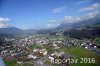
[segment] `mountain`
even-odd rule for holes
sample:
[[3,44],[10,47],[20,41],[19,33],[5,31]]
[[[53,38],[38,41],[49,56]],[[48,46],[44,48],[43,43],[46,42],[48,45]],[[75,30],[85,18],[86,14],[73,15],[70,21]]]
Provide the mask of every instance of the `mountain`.
[[32,34],[34,33],[38,30],[33,29],[29,29],[27,30],[23,30],[23,32],[21,33]]
[[37,31],[33,29],[25,30],[24,30],[14,27],[7,27],[5,28],[0,28],[0,34],[24,34],[22,33],[27,34],[31,34]]
[[90,20],[85,20],[80,22],[72,23],[63,23],[61,24],[57,27],[55,28],[58,30],[62,30],[71,29],[75,29],[84,28],[86,26],[91,26],[96,23],[100,23],[100,19],[94,19],[96,20],[92,19],[88,19]]
[[94,27],[98,27],[96,26],[100,27],[100,25],[97,24],[100,24],[100,16],[98,17],[97,15],[97,17],[89,19],[85,19],[81,21],[77,22],[69,23],[62,23],[56,27],[54,28],[40,29],[36,30],[34,29],[24,30],[14,27],[10,27],[0,28],[0,34],[16,34],[25,33],[28,34],[37,33],[41,34],[39,33],[48,33],[57,31],[61,30],[59,31],[65,31],[71,29],[92,29]]
[[5,28],[0,28],[0,34],[15,34],[22,33],[24,31],[20,29],[15,27],[7,27]]

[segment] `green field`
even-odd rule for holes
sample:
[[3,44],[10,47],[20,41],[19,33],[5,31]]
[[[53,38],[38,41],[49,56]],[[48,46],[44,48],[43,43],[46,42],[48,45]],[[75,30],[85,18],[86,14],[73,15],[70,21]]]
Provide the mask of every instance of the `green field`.
[[98,37],[96,38],[95,39],[96,44],[100,45],[100,37]]
[[21,66],[35,66],[32,64],[26,63]]
[[89,51],[83,48],[79,48],[78,47],[74,48],[62,48],[61,51],[62,49],[65,53],[70,54],[78,59],[83,58],[95,58],[95,63],[80,63],[80,60],[79,63],[73,64],[70,66],[98,66],[100,63],[100,56],[95,54],[95,53]]
[[34,44],[29,47],[29,48],[33,50],[34,49],[40,48],[41,47],[35,44]]
[[12,61],[5,61],[6,66],[19,66],[17,64],[17,60],[15,59],[10,60]]

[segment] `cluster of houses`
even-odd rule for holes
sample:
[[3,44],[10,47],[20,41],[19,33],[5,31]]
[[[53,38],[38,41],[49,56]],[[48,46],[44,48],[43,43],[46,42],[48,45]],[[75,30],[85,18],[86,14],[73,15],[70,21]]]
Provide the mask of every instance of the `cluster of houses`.
[[[59,49],[64,47],[68,48],[72,47],[82,47],[86,49],[89,49],[89,51],[92,51],[98,54],[100,54],[100,50],[97,49],[97,46],[91,43],[88,43],[84,42],[79,46],[79,44],[76,43],[80,40],[74,39],[62,40],[62,38],[54,38],[46,39],[45,37],[35,36],[29,36],[29,37],[18,39],[6,39],[7,43],[7,44],[2,45],[4,46],[0,46],[1,49],[2,47],[2,51],[0,52],[0,56],[4,58],[4,60],[10,61],[12,58],[16,58],[17,59],[17,63],[20,64],[24,62],[36,63],[37,65],[38,63],[42,64],[42,62],[40,62],[40,59],[45,57],[45,60],[49,61],[50,63],[55,64],[53,63],[59,64],[59,62],[55,59],[64,59],[73,58],[71,55],[67,54],[66,53],[62,51],[58,51]],[[50,44],[53,46],[51,47],[49,47],[55,51],[51,53],[48,52],[48,48],[42,47],[45,45],[47,45]],[[27,48],[28,48],[34,44],[41,47],[43,48],[38,48],[30,49],[33,51],[28,51]]]
[[99,55],[100,55],[100,50],[98,48],[100,47],[98,46],[93,43],[87,42],[83,42],[85,43],[80,44],[80,47],[82,47],[89,50],[90,51],[91,51]]

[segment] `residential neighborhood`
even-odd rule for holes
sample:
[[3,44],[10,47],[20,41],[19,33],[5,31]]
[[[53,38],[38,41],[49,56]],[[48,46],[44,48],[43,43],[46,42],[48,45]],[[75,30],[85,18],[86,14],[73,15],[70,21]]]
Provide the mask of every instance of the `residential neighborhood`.
[[[73,60],[67,61],[65,62],[60,60],[67,59],[74,59],[77,57],[69,53],[66,53],[65,49],[67,48],[71,49],[69,48],[83,48],[85,50],[86,48],[86,50],[96,54],[99,56],[100,56],[100,50],[99,50],[100,48],[92,42],[91,43],[88,39],[87,41],[85,40],[80,40],[72,38],[66,39],[65,38],[60,36],[58,37],[54,37],[50,38],[50,36],[44,37],[46,36],[40,35],[32,35],[34,36],[29,36],[24,38],[16,39],[17,38],[7,39],[7,38],[5,39],[6,43],[7,44],[4,44],[1,46],[0,47],[2,51],[1,50],[0,55],[4,60],[6,62],[8,62],[14,59],[16,59],[17,62],[15,62],[19,65],[22,65],[26,63],[31,64],[35,66],[39,66],[37,65],[39,64],[43,66],[51,66],[49,65],[53,66],[51,65],[56,64],[56,66],[59,65],[66,66],[66,63],[69,66],[74,63],[68,63]],[[70,50],[71,52],[74,50]],[[42,65],[43,64],[45,65]]]

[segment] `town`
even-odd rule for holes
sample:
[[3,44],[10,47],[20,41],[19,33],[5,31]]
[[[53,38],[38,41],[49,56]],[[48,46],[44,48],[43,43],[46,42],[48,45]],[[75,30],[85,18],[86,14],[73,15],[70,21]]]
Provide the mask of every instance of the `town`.
[[[100,46],[96,44],[95,43],[95,42],[88,39],[81,40],[73,38],[66,37],[61,34],[57,34],[54,36],[53,36],[46,34],[40,34],[36,35],[32,35],[21,38],[6,38],[4,43],[0,46],[0,55],[4,60],[7,65],[7,66],[11,66],[9,65],[14,64],[13,66],[26,66],[24,65],[29,66],[74,66],[75,64],[75,63],[68,63],[73,60],[69,60],[65,62],[63,59],[77,59],[82,57],[89,58],[96,58],[94,59],[95,63],[88,63],[87,61],[87,64],[92,64],[96,65],[99,64],[100,60],[99,61],[100,57]],[[76,64],[79,63],[80,61],[76,63]],[[81,56],[78,56],[79,55]],[[61,61],[62,60],[64,61]]]

